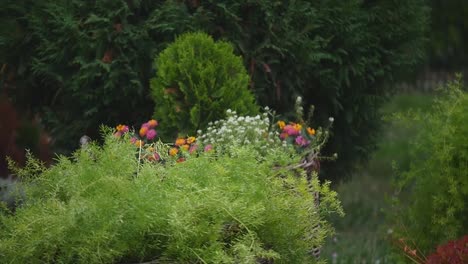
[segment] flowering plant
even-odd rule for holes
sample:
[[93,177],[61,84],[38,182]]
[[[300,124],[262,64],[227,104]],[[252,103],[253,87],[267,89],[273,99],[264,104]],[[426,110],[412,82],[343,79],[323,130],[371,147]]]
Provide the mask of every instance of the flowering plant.
[[199,130],[198,135],[200,142],[205,148],[212,149],[214,145],[217,152],[225,153],[229,153],[231,148],[243,145],[250,145],[255,147],[253,148],[262,153],[267,150],[267,146],[280,145],[279,134],[275,131],[270,131],[271,125],[269,116],[269,109],[265,107],[265,111],[263,114],[254,116],[239,116],[236,111],[233,111],[229,109],[226,112],[226,118],[214,122],[210,122],[206,132]]
[[190,137],[183,138],[185,137],[180,137],[175,140],[174,146],[169,149],[169,155],[176,158],[177,162],[181,162],[185,161],[187,157],[191,154],[195,154],[196,153],[198,149],[198,145],[196,143],[196,137],[190,136]]
[[157,120],[152,119],[147,122],[142,124],[140,128],[137,133],[130,133],[129,128],[127,125],[120,124],[116,127],[116,131],[113,135],[118,138],[125,136],[129,136],[130,137],[129,141],[133,144],[139,148],[139,160],[156,161],[162,161],[161,154],[162,153],[161,149],[168,149],[164,148],[163,144],[157,144],[155,141],[157,134],[156,128],[159,124]]
[[[143,123],[137,133],[129,133],[129,126],[119,124],[116,128],[115,137],[119,138],[127,134],[129,134],[129,141],[137,147],[139,148],[139,160],[143,160],[155,162],[163,162],[169,160],[174,160],[177,162],[184,162],[190,154],[196,154],[198,149],[197,140],[194,136],[184,137],[177,138],[173,144],[165,144],[160,141],[156,141],[157,132],[155,129],[158,125],[158,121],[153,119],[145,123]],[[207,145],[203,148],[206,152],[212,149],[212,145]]]

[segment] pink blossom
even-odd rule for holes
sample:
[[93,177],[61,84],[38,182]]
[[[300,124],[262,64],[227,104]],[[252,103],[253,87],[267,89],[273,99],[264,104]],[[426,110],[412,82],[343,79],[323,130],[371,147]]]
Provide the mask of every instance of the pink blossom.
[[151,140],[155,138],[157,134],[157,132],[153,129],[151,129],[147,131],[146,136],[148,140]]
[[130,140],[131,143],[134,144],[136,143],[138,139],[136,137],[132,137]]
[[207,144],[204,148],[204,151],[207,152],[211,151],[213,148],[213,147],[210,143],[208,146]]
[[284,140],[289,137],[288,133],[283,132],[283,133],[280,134],[280,139]]
[[198,146],[199,145],[192,145],[189,149],[189,153],[191,154],[197,150]]
[[310,142],[308,140],[301,136],[297,136],[295,140],[296,144],[302,147],[307,146]]
[[154,160],[159,161],[160,160],[160,156],[156,151],[153,155]]
[[144,128],[142,127],[150,128],[150,124],[148,123],[144,123],[144,125],[143,123],[141,127]]
[[120,138],[122,135],[123,134],[119,131],[115,133],[114,132],[114,136],[117,138]]
[[295,126],[290,125],[286,125],[283,129],[283,131],[289,135],[290,136],[300,135],[299,134],[299,132],[301,132],[294,127]]

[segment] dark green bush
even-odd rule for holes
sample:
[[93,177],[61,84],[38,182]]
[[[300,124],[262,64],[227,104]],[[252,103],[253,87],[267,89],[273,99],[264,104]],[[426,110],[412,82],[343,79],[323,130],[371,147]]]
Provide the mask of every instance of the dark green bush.
[[336,118],[332,137],[326,154],[339,153],[338,162],[332,165],[340,170],[335,175],[345,172],[373,148],[372,139],[378,127],[377,109],[392,86],[383,84],[392,80],[400,70],[405,72],[423,56],[424,38],[428,15],[427,3],[423,0],[279,1],[260,0],[222,1],[64,1],[20,1],[6,0],[9,4],[2,5],[11,21],[19,20],[19,38],[10,37],[0,42],[0,47],[7,50],[9,67],[16,73],[17,85],[24,89],[12,89],[10,94],[18,99],[25,98],[28,104],[41,108],[45,106],[49,114],[45,119],[58,139],[69,144],[71,138],[77,138],[84,131],[96,134],[98,124],[124,122],[130,124],[141,122],[140,113],[150,113],[153,107],[148,99],[149,91],[149,80],[152,76],[151,60],[180,33],[201,30],[218,39],[224,39],[232,43],[236,52],[243,57],[251,79],[250,85],[261,105],[270,107],[285,115],[292,111],[296,95],[303,95],[306,106],[314,104],[318,110],[317,125],[326,125],[329,116]]
[[161,121],[164,130],[160,130],[163,136],[177,134],[179,132],[194,135],[198,129],[205,129],[210,122],[223,118],[227,109],[232,109],[241,114],[258,114],[258,106],[256,106],[254,97],[248,89],[249,77],[242,63],[242,59],[233,54],[233,49],[229,43],[220,41],[216,42],[208,35],[204,33],[188,33],[179,37],[163,51],[159,55],[155,61],[155,68],[157,69],[156,78],[152,79],[151,85],[155,107],[154,117]]
[[[320,184],[315,174],[309,183],[303,173],[285,168],[289,164],[297,163],[299,157],[292,156],[281,148],[272,147],[261,163],[252,148],[240,146],[228,156],[215,156],[208,153],[188,159],[182,163],[143,163],[137,173],[136,148],[126,140],[120,140],[109,134],[103,146],[89,145],[75,153],[72,159],[60,157],[57,164],[46,170],[31,159],[26,168],[17,172],[22,178],[26,198],[13,214],[0,207],[0,263],[131,263],[157,260],[163,263],[255,263],[272,259],[276,263],[315,263],[309,252],[312,245],[320,245],[331,229],[323,217],[332,212],[342,212],[335,193],[329,189],[329,184]],[[311,190],[320,192],[322,202],[320,206],[315,205]]]
[[435,250],[436,246],[465,235],[468,229],[468,98],[468,94],[462,91],[462,84],[458,81],[447,84],[444,96],[435,102],[432,112],[414,113],[405,116],[400,115],[402,121],[412,124],[416,122],[421,126],[418,135],[414,138],[410,154],[410,168],[402,172],[398,182],[398,187],[402,191],[400,197],[401,203],[397,204],[397,211],[392,220],[397,223],[397,236],[410,239],[426,254]]

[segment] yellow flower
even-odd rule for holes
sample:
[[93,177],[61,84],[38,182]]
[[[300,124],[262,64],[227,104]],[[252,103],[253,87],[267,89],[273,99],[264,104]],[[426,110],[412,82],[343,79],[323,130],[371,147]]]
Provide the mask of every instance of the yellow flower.
[[278,125],[280,129],[283,129],[285,126],[286,125],[284,121],[281,120],[277,122]]
[[172,148],[169,150],[169,154],[172,156],[175,156],[178,152],[179,150],[176,148]]
[[180,146],[185,144],[186,142],[187,141],[183,138],[178,138],[175,143],[176,146]]
[[181,146],[182,149],[186,151],[188,150],[190,146],[186,144],[185,144]]
[[302,125],[298,124],[294,124],[293,127],[296,131],[301,131],[302,127]]
[[195,142],[196,140],[196,138],[194,137],[188,137],[187,140],[187,144],[191,144]]
[[309,134],[309,135],[313,135],[311,136],[315,135],[316,132],[315,129],[309,127],[308,126],[307,131]]

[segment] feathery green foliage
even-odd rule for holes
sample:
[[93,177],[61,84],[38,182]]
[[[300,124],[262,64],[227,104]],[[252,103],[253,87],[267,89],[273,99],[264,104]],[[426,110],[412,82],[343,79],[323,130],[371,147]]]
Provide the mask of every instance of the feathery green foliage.
[[195,134],[197,130],[206,128],[209,122],[223,118],[226,110],[231,109],[243,114],[254,114],[258,112],[258,108],[255,104],[255,100],[248,88],[249,77],[242,63],[242,59],[234,55],[232,46],[226,42],[220,41],[216,42],[208,35],[204,33],[188,33],[179,37],[163,51],[159,54],[155,61],[155,68],[157,69],[156,78],[151,80],[151,84],[155,108],[154,116],[160,120],[164,130],[160,130],[163,137],[171,133]]
[[465,234],[468,229],[468,128],[468,94],[462,90],[463,85],[459,79],[445,86],[446,91],[442,97],[436,101],[431,112],[421,113],[412,113],[408,115],[399,115],[402,121],[410,124],[416,122],[422,126],[412,145],[410,156],[410,166],[408,170],[402,172],[397,184],[402,192],[400,196],[401,203],[397,204],[397,210],[393,220],[399,229],[397,235],[410,238],[426,254],[434,250],[436,246],[460,237]]
[[[276,263],[313,263],[314,259],[308,252],[312,245],[320,245],[332,230],[323,217],[331,213],[342,212],[335,193],[330,190],[328,183],[320,184],[316,176],[308,183],[303,173],[289,169],[287,165],[297,162],[299,157],[292,156],[278,148],[273,148],[259,161],[254,151],[247,147],[240,147],[229,156],[215,156],[208,153],[181,163],[170,164],[144,163],[136,176],[137,163],[136,148],[125,140],[119,140],[110,135],[106,139],[103,147],[91,144],[76,152],[72,158],[59,157],[58,163],[47,170],[31,159],[28,168],[18,172],[22,177],[26,197],[14,213],[6,211],[0,212],[0,263],[124,263],[154,260],[172,263],[257,263],[262,260],[272,260]],[[314,205],[311,189],[319,192],[323,201],[320,206]]]

